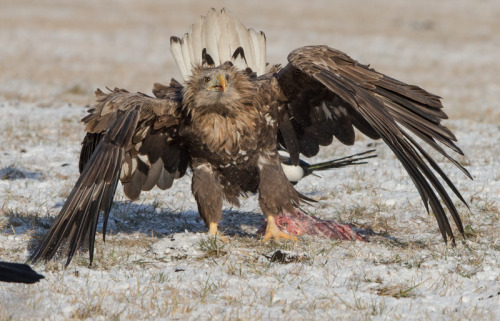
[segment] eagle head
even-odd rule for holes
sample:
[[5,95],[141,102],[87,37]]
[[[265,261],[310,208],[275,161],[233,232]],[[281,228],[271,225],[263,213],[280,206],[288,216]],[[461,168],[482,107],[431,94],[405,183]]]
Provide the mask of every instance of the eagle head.
[[225,72],[215,71],[216,72],[211,71],[204,74],[203,81],[205,83],[205,87],[207,91],[211,91],[220,92],[224,92],[229,88],[228,85],[227,80],[228,76]]
[[220,66],[208,68],[201,66],[194,69],[193,74],[184,89],[184,105],[192,111],[216,112],[221,113],[233,111],[241,106],[241,104],[252,92],[251,88],[252,86],[248,76],[234,67],[230,63],[226,63]]

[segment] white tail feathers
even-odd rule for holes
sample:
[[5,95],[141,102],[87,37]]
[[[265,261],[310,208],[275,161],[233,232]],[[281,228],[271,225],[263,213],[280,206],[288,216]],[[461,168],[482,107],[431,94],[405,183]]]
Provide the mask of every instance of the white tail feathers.
[[252,29],[248,29],[235,17],[225,8],[219,13],[213,8],[209,10],[206,16],[202,16],[198,22],[192,25],[190,32],[185,34],[183,38],[171,37],[170,41],[172,54],[181,73],[184,80],[187,81],[191,75],[193,67],[197,65],[209,64],[213,61],[216,66],[222,64],[227,61],[231,61],[235,67],[244,70],[248,68],[260,75],[266,73],[266,40],[263,32],[257,32]]

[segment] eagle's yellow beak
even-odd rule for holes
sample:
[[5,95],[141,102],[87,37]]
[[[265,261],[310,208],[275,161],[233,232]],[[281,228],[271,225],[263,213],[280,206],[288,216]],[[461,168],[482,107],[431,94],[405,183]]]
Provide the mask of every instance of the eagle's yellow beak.
[[217,78],[217,87],[216,87],[218,91],[222,91],[225,92],[227,84],[226,85],[226,80],[223,74],[219,74],[219,76]]

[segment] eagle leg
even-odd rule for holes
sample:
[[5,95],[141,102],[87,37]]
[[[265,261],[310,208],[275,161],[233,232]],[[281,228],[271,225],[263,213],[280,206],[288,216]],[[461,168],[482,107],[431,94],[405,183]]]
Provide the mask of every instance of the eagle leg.
[[212,236],[216,236],[217,237],[221,240],[226,243],[228,242],[227,238],[220,232],[218,230],[218,223],[213,222],[209,222],[208,226],[209,230],[208,234]]
[[218,224],[222,216],[222,205],[223,189],[219,181],[210,164],[204,162],[196,166],[194,166],[192,184],[192,191],[198,206],[198,211],[200,216],[204,221],[209,230],[208,234],[217,236],[224,242],[228,240],[218,231]]
[[286,177],[280,164],[278,153],[268,158],[260,156],[259,161],[259,185],[258,189],[259,195],[259,204],[263,213],[267,218],[267,227],[263,238],[263,242],[267,242],[271,239],[278,241],[280,238],[297,241],[297,237],[282,232],[276,224],[275,217],[285,210],[289,211],[294,209],[294,204],[298,204],[300,201],[299,193],[295,190]]
[[263,242],[267,242],[272,239],[275,241],[279,241],[280,237],[281,238],[288,240],[297,241],[297,237],[296,236],[287,234],[281,231],[277,225],[276,226],[275,220],[273,215],[269,215],[267,218],[267,225],[265,233],[262,240]]

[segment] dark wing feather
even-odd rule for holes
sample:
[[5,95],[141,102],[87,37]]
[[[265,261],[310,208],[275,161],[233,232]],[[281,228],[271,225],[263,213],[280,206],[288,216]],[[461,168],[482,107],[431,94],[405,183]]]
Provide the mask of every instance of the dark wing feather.
[[79,170],[80,174],[82,173],[85,166],[88,161],[91,157],[98,145],[104,135],[100,132],[98,133],[94,133],[88,132],[84,138],[82,142],[82,146],[80,154],[79,163]]
[[[169,187],[174,178],[184,173],[189,158],[181,157],[185,152],[176,134],[180,116],[179,110],[180,106],[179,101],[172,99],[160,99],[152,98],[140,93],[129,93],[125,90],[115,89],[112,93],[105,94],[99,90],[96,93],[98,102],[82,120],[85,124],[88,132],[84,140],[80,160],[81,174],[49,232],[30,258],[31,261],[51,259],[63,243],[67,243],[67,265],[69,264],[76,250],[86,242],[90,253],[90,265],[92,262],[95,236],[99,215],[103,211],[103,239],[106,233],[107,221],[118,182],[122,181],[127,196],[137,197],[141,190],[149,189],[157,184],[161,187]],[[159,141],[153,137],[160,137]],[[146,147],[141,143],[146,142]],[[152,157],[155,161],[151,162]]]
[[[459,230],[463,235],[463,226],[455,206],[438,178],[428,165],[440,176],[461,201],[467,205],[460,193],[434,160],[430,156],[409,134],[411,132],[444,156],[459,168],[470,178],[470,174],[440,146],[438,142],[463,155],[459,147],[455,145],[456,138],[448,128],[440,124],[440,120],[448,118],[442,109],[440,97],[429,93],[419,87],[406,84],[377,72],[367,66],[358,63],[340,51],[324,46],[311,46],[296,49],[288,56],[289,64],[277,74],[277,78],[281,88],[288,101],[285,116],[290,123],[283,126],[287,134],[280,133],[280,138],[287,148],[289,144],[295,147],[290,150],[309,156],[311,150],[317,151],[319,146],[329,141],[327,135],[332,135],[323,129],[312,134],[315,128],[320,128],[326,122],[324,117],[316,115],[322,113],[335,128],[332,134],[345,144],[352,144],[354,140],[353,126],[373,139],[381,138],[397,156],[415,184],[427,210],[432,209],[445,241],[450,238],[454,241],[454,236],[440,199],[446,206]],[[316,146],[302,150],[303,140]],[[295,131],[290,133],[289,127],[293,127]],[[298,159],[298,155],[291,155],[293,159]]]
[[44,278],[44,276],[38,273],[32,269],[29,265],[25,264],[5,262],[0,262],[0,281],[4,282],[23,283],[30,284],[35,283]]

